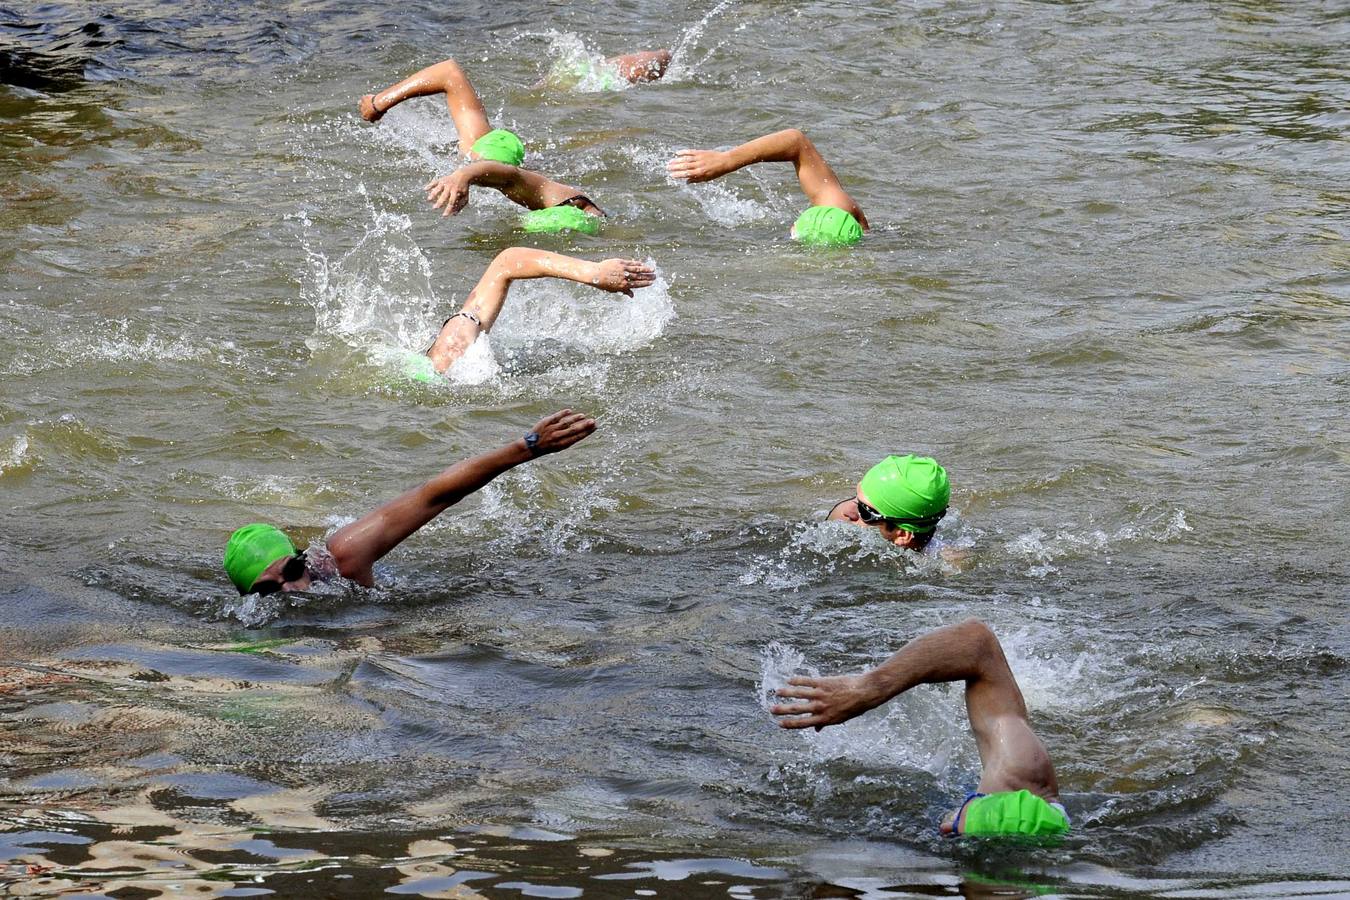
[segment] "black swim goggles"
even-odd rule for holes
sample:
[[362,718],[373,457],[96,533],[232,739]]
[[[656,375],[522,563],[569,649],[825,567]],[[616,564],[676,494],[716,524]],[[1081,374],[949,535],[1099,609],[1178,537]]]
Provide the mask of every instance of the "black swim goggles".
[[280,573],[280,580],[269,580],[254,584],[250,592],[263,596],[267,596],[281,590],[284,584],[297,580],[303,576],[307,570],[306,561],[306,551],[301,551],[288,559]]
[[945,508],[935,515],[926,517],[900,518],[884,516],[877,510],[859,498],[855,498],[856,506],[860,521],[868,525],[879,525],[884,523],[892,527],[912,531],[926,532],[934,529],[947,512]]

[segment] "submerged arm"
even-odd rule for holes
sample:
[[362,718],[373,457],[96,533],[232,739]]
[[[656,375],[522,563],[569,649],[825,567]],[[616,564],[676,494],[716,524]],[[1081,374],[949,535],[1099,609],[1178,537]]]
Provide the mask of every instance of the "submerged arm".
[[445,510],[481,488],[506,471],[539,455],[560,451],[578,442],[594,431],[596,422],[583,414],[563,410],[538,422],[533,430],[539,434],[539,441],[531,452],[523,438],[457,463],[426,482],[387,502],[355,522],[341,528],[326,543],[343,577],[367,586],[373,585],[373,564]]

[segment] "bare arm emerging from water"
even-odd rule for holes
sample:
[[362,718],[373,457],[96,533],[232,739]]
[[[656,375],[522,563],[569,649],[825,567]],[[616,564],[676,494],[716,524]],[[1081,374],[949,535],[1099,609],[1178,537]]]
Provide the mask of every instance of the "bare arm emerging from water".
[[632,290],[649,286],[655,281],[655,269],[635,260],[611,259],[600,262],[593,262],[546,251],[518,247],[501,251],[484,273],[464,304],[463,308],[445,323],[428,353],[437,372],[443,372],[471,346],[479,333],[488,331],[498,316],[513,282],[526,279],[555,277],[590,285],[605,291],[632,295]]
[[[447,59],[423,69],[385,89],[362,97],[359,102],[360,113],[367,121],[376,122],[390,109],[407,99],[443,93],[458,134],[462,151],[466,153],[478,139],[492,130],[482,102],[463,70],[454,59]],[[668,49],[630,53],[610,58],[606,61],[615,66],[622,77],[632,83],[655,81],[663,76],[672,56]]]
[[974,619],[940,628],[916,638],[879,666],[858,676],[794,677],[777,694],[791,700],[771,707],[783,728],[817,728],[842,723],[882,704],[920,684],[964,681],[967,712],[982,762],[980,793],[1026,790],[1052,801],[1058,798],[1058,783],[1049,755],[1030,726],[1023,697],[996,636],[985,623]]
[[[436,208],[444,210],[443,215],[455,215],[467,206],[471,186],[496,188],[515,203],[532,210],[549,208],[581,195],[576,188],[554,181],[536,172],[507,164],[486,160],[480,160],[464,166],[455,172],[436,179],[426,185],[427,199]],[[596,215],[604,215],[603,211],[586,197],[585,202],[580,204],[581,211]]]
[[367,121],[376,122],[390,109],[407,99],[443,93],[458,134],[461,152],[467,155],[475,142],[491,130],[483,105],[467,76],[455,60],[448,59],[423,69],[403,80],[377,93],[363,96],[359,104],[361,114]]
[[506,471],[539,455],[557,452],[579,442],[595,430],[596,422],[583,414],[563,410],[538,422],[532,430],[540,436],[532,449],[523,438],[453,465],[423,484],[382,505],[357,521],[341,528],[326,542],[341,575],[367,587],[373,585],[373,564],[445,510],[481,488]]
[[809,139],[799,129],[786,129],[753,140],[727,151],[684,149],[666,164],[671,177],[693,183],[710,181],[749,165],[764,162],[793,162],[801,188],[813,206],[833,206],[849,212],[866,231],[869,227],[866,218],[853,198],[843,190],[835,173]]

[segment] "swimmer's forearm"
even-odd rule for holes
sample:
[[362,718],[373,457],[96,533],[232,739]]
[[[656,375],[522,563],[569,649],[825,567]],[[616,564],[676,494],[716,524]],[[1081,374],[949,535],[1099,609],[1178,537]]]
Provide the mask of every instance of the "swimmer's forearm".
[[502,251],[494,261],[493,266],[499,269],[507,281],[523,280],[547,277],[555,277],[582,283],[591,283],[597,274],[599,264],[553,252],[517,247]]
[[880,665],[861,676],[869,697],[875,698],[874,707],[920,684],[973,680],[980,676],[981,670],[978,654],[982,649],[978,631],[984,627],[972,620],[936,629],[916,638]]
[[499,190],[514,202],[529,209],[540,209],[548,207],[576,193],[564,185],[559,184],[536,172],[499,162],[483,160],[472,163],[460,170],[470,184]]
[[522,438],[495,449],[452,465],[424,484],[407,491],[358,520],[338,530],[327,543],[342,575],[364,583],[369,580],[369,570],[373,564],[446,509],[480,489],[506,471],[533,458]]
[[408,99],[442,93],[453,94],[472,89],[461,67],[451,58],[425,68],[374,95],[377,110],[382,112]]
[[761,162],[797,162],[804,147],[809,145],[809,141],[799,129],[786,129],[750,141],[728,151],[729,161],[734,165],[734,169]]

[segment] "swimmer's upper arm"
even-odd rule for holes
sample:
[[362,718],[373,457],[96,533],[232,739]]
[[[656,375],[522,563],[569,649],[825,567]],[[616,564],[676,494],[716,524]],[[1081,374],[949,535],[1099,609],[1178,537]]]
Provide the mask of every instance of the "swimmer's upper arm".
[[576,190],[554,181],[536,172],[507,164],[493,161],[478,161],[464,168],[473,184],[497,189],[514,202],[529,209],[541,209],[554,205],[576,194]]
[[864,229],[868,228],[865,217],[857,203],[840,185],[837,175],[807,136],[799,130],[793,129],[793,137],[797,142],[796,169],[802,191],[813,206],[832,206],[845,210],[855,217]]
[[340,575],[350,580],[367,587],[373,586],[373,565],[374,559],[369,552],[370,548],[364,546],[355,533],[362,522],[358,521],[340,529],[329,538],[326,544]]

